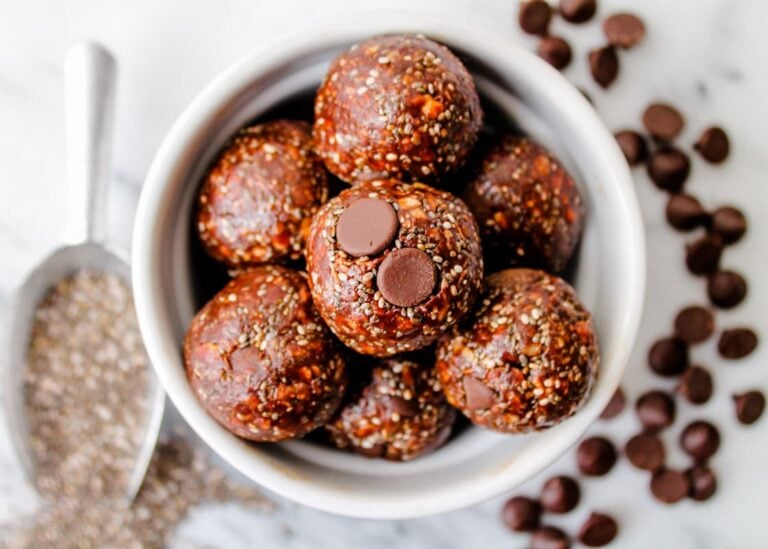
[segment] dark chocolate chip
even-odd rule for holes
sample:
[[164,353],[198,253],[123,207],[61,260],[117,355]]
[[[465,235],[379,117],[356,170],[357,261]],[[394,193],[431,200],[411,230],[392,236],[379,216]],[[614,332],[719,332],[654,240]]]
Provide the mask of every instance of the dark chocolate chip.
[[417,400],[414,398],[407,400],[401,397],[395,396],[389,396],[392,411],[403,417],[411,417],[416,416],[419,412],[419,406]]
[[537,530],[530,536],[530,549],[569,549],[571,545],[568,536],[559,528],[551,526],[543,526]]
[[612,542],[618,533],[618,526],[615,520],[611,517],[601,513],[593,512],[588,518],[582,526],[578,535],[578,540],[587,547],[602,547]]
[[711,398],[713,391],[713,382],[712,377],[708,370],[700,366],[692,365],[681,375],[676,391],[692,404],[701,404],[705,403]]
[[707,275],[713,273],[718,269],[723,247],[721,240],[717,235],[706,235],[686,245],[686,265],[689,271],[695,275]]
[[656,435],[649,433],[641,433],[630,438],[625,447],[625,453],[629,461],[636,467],[644,470],[655,471],[659,469],[664,465],[665,459],[665,449],[663,443]]
[[396,306],[403,307],[410,307],[420,304],[432,295],[437,281],[437,272],[434,264],[428,253],[416,248],[402,248],[391,251],[385,258],[379,266],[376,279],[378,288],[385,300]]
[[530,34],[539,35],[546,34],[552,17],[552,9],[549,3],[544,0],[524,0],[520,5],[518,16],[518,21],[519,25],[523,31]]
[[615,136],[618,144],[630,166],[636,165],[645,160],[647,156],[647,145],[644,137],[638,132],[631,130],[623,130],[616,133]]
[[726,309],[735,307],[743,301],[747,293],[747,284],[745,279],[739,274],[733,271],[727,270],[721,270],[714,273],[709,277],[707,287],[708,295],[712,304],[718,307]]
[[512,530],[518,532],[535,530],[539,526],[541,513],[541,507],[537,500],[522,496],[516,496],[507,501],[502,510],[502,519],[506,526]]
[[619,61],[614,46],[605,46],[590,51],[588,55],[588,60],[590,71],[595,82],[604,88],[608,88],[617,78],[619,70]]
[[757,334],[752,330],[748,328],[734,328],[732,329],[727,329],[722,332],[718,342],[718,351],[723,358],[730,359],[740,359],[745,357],[752,353],[757,346],[758,342]]
[[678,375],[683,372],[688,365],[688,346],[684,340],[676,336],[659,339],[651,346],[648,355],[648,359],[651,369],[657,374],[661,376],[673,376]]
[[566,21],[577,24],[587,22],[595,15],[597,7],[597,0],[560,0],[559,7],[560,14]]
[[707,465],[699,465],[691,468],[686,471],[689,480],[690,488],[689,496],[696,501],[704,501],[712,497],[716,491],[717,483],[714,472]]
[[469,375],[463,377],[462,382],[466,398],[466,407],[473,411],[489,409],[494,403],[494,392],[481,381]]
[[374,198],[361,198],[348,205],[338,220],[336,227],[336,238],[341,249],[348,254],[356,257],[377,255],[386,249],[395,239],[399,226],[397,214],[391,204],[383,200]]
[[580,489],[578,484],[573,478],[566,476],[557,476],[551,478],[545,482],[539,500],[543,508],[547,511],[554,513],[567,513],[576,507],[580,498]]
[[676,317],[674,323],[675,334],[690,344],[701,343],[710,337],[714,331],[715,322],[713,314],[706,308],[699,306],[690,306],[681,310]]
[[650,487],[652,493],[656,499],[664,503],[669,504],[677,503],[688,495],[690,490],[690,482],[688,477],[685,473],[669,469],[664,469],[654,473],[651,479]]
[[674,421],[676,413],[675,403],[672,397],[668,394],[659,390],[652,390],[642,395],[638,400],[636,404],[636,412],[640,421],[647,432],[657,432],[671,425]]
[[666,218],[669,224],[676,229],[682,231],[689,231],[699,226],[705,225],[709,221],[709,216],[697,198],[687,194],[680,193],[671,195],[667,203],[666,210]]
[[658,188],[673,193],[679,193],[688,177],[690,172],[690,162],[686,154],[677,148],[667,145],[654,150],[649,157],[647,165],[647,171],[650,178]]
[[700,420],[691,423],[685,427],[680,436],[680,444],[683,450],[696,460],[701,462],[705,461],[715,454],[720,445],[720,436],[716,427],[709,422]]
[[537,51],[538,55],[558,70],[562,70],[569,65],[572,59],[572,51],[570,45],[563,38],[555,36],[545,36],[540,40]]
[[710,163],[721,163],[727,158],[730,148],[729,138],[723,129],[719,127],[710,127],[703,132],[693,147],[701,154],[701,156]]
[[584,474],[590,476],[601,476],[609,472],[614,465],[617,459],[617,454],[614,446],[607,438],[596,436],[584,440],[579,444],[576,455],[578,468]]
[[711,216],[711,230],[720,236],[722,240],[725,244],[731,244],[740,240],[746,232],[747,228],[747,222],[743,213],[737,208],[730,206],[724,206],[716,209]]
[[734,395],[733,398],[735,406],[736,414],[738,421],[743,424],[748,425],[755,423],[761,416],[765,410],[766,400],[762,392],[756,390],[752,390],[743,393]]
[[626,401],[624,393],[621,387],[618,387],[612,396],[611,399],[599,417],[604,420],[609,420],[614,418],[622,412],[625,406]]
[[670,105],[662,103],[654,103],[647,107],[642,116],[642,122],[650,134],[654,137],[668,142],[678,136],[684,125],[684,120],[679,111]]
[[603,23],[603,31],[610,44],[626,49],[630,48],[638,44],[645,37],[645,26],[642,20],[638,17],[629,13],[618,13],[607,17]]

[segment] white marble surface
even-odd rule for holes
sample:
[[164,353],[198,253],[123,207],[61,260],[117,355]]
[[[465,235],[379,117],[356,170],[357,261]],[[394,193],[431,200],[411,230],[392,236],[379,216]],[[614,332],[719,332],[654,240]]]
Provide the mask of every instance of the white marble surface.
[[[730,400],[731,392],[753,387],[768,389],[768,261],[764,258],[768,239],[768,101],[768,75],[765,70],[767,2],[760,0],[646,0],[639,2],[603,0],[601,14],[629,6],[645,17],[650,32],[646,43],[622,56],[622,75],[608,93],[597,90],[586,72],[585,53],[602,41],[598,23],[576,27],[557,22],[554,28],[571,39],[577,59],[565,74],[589,91],[610,129],[639,126],[639,116],[648,101],[662,98],[682,107],[688,121],[681,143],[688,145],[708,123],[721,123],[731,135],[734,154],[724,166],[713,168],[695,158],[689,188],[710,207],[726,202],[742,206],[752,222],[747,238],[726,252],[723,264],[746,273],[751,284],[749,299],[735,310],[717,315],[718,326],[751,324],[765,337],[759,351],[739,363],[725,364],[716,358],[712,341],[694,349],[692,359],[711,368],[716,380],[716,397],[698,409],[681,403],[676,425],[665,434],[674,467],[687,464],[675,441],[682,426],[691,418],[710,418],[722,428],[724,446],[712,461],[721,482],[716,497],[703,505],[688,501],[666,509],[649,495],[647,476],[621,461],[609,477],[583,481],[584,500],[571,515],[546,519],[574,533],[592,508],[616,514],[622,530],[615,546],[638,548],[756,548],[768,546],[768,524],[765,501],[768,490],[768,418],[747,429],[736,425]],[[5,311],[9,293],[33,264],[56,245],[64,219],[64,184],[62,59],[68,47],[81,38],[100,39],[114,51],[120,62],[113,182],[110,200],[110,233],[116,243],[129,246],[132,217],[144,175],[165,133],[184,107],[213,76],[250,48],[279,36],[298,32],[336,14],[378,5],[420,10],[439,9],[442,13],[498,32],[513,33],[532,47],[534,40],[519,34],[514,23],[514,0],[417,1],[413,0],[319,2],[239,0],[208,2],[188,0],[142,1],[0,1],[0,156],[3,176],[0,182],[0,303]],[[269,514],[249,513],[230,506],[200,508],[181,526],[175,546],[236,547],[525,547],[526,538],[508,533],[497,518],[501,499],[455,513],[420,520],[396,522],[361,521],[334,517],[280,501],[277,510]],[[703,283],[687,275],[682,266],[685,237],[672,233],[663,220],[664,199],[640,170],[635,175],[648,236],[649,282],[643,326],[623,384],[631,400],[650,387],[671,388],[674,382],[653,377],[645,366],[645,351],[652,340],[668,332],[673,314],[683,305],[704,301]],[[0,521],[23,509],[28,496],[9,451],[4,427],[0,427]],[[590,432],[606,434],[621,445],[638,427],[632,413],[625,413],[618,421],[596,424]],[[548,474],[576,472],[571,452],[519,490],[534,495]]]

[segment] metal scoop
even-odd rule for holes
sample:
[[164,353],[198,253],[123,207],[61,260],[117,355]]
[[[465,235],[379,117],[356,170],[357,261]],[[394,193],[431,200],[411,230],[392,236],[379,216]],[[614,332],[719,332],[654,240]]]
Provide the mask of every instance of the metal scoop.
[[[15,293],[9,319],[8,354],[3,380],[4,402],[12,442],[24,470],[30,480],[35,478],[34,464],[28,448],[29,434],[25,417],[24,374],[31,330],[36,308],[53,284],[82,269],[113,273],[130,283],[130,271],[125,254],[105,243],[105,202],[108,183],[108,158],[113,114],[116,71],[115,60],[107,50],[93,43],[84,43],[74,47],[67,56],[65,64],[67,149],[69,197],[68,220],[63,244],[36,267]],[[165,399],[161,386],[152,371],[148,397],[151,405],[144,441],[136,457],[136,464],[128,483],[126,497],[132,502],[140,487],[155,446],[162,418]]]

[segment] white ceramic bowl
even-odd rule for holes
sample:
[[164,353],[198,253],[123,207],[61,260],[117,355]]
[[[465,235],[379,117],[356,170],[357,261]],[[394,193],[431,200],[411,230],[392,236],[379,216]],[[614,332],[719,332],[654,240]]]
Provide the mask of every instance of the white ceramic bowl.
[[[143,189],[135,226],[133,256],[133,285],[142,333],[157,374],[173,403],[200,437],[233,466],[264,487],[293,500],[334,513],[369,518],[407,518],[441,512],[467,506],[512,489],[545,467],[575,442],[600,413],[615,390],[630,353],[640,316],[644,289],[644,250],[641,223],[628,168],[615,142],[585,98],[555,70],[505,37],[414,14],[380,13],[365,19],[357,18],[288,43],[272,44],[248,55],[215,79],[181,115],[158,152]],[[545,432],[522,436],[503,436],[477,428],[468,429],[433,454],[406,464],[372,460],[301,441],[258,445],[239,439],[224,429],[201,407],[186,380],[180,345],[194,311],[190,266],[190,219],[194,194],[212,158],[234,131],[286,97],[318,86],[330,58],[356,41],[384,32],[422,32],[468,57],[481,93],[512,114],[522,128],[553,149],[579,182],[589,212],[575,277],[578,292],[595,317],[603,357],[595,393],[577,415]]]

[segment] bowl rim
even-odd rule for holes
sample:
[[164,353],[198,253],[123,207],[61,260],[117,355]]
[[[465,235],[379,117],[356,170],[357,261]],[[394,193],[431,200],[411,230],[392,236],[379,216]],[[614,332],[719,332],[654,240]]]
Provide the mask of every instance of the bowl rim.
[[[533,54],[520,47],[512,35],[506,36],[430,14],[391,10],[355,14],[333,24],[326,24],[298,38],[293,36],[269,42],[243,56],[213,79],[184,110],[165,137],[153,161],[143,186],[134,224],[132,255],[132,284],[139,323],[146,347],[158,377],[175,407],[203,441],[230,464],[266,489],[292,500],[325,511],[354,517],[383,519],[410,518],[445,512],[469,506],[501,494],[541,471],[574,444],[597,418],[617,387],[633,346],[641,318],[645,288],[645,248],[642,222],[629,168],[612,135],[580,92],[558,72]],[[176,385],[170,372],[179,368],[179,342],[163,340],[160,306],[162,292],[157,281],[153,240],[168,181],[173,177],[186,148],[196,139],[198,132],[232,93],[268,70],[327,45],[344,41],[354,42],[365,36],[392,32],[406,32],[448,37],[469,51],[501,52],[516,64],[559,110],[561,117],[588,134],[602,152],[600,159],[613,176],[611,187],[627,221],[625,243],[629,248],[626,286],[631,290],[615,336],[623,342],[613,357],[614,366],[602,392],[595,391],[587,404],[572,418],[556,443],[545,445],[535,459],[521,460],[502,474],[477,478],[471,485],[462,484],[441,490],[438,497],[377,500],[374,493],[369,497],[329,490],[305,478],[297,478],[272,457],[245,454],[241,440],[212,426],[212,420],[193,396]]]

